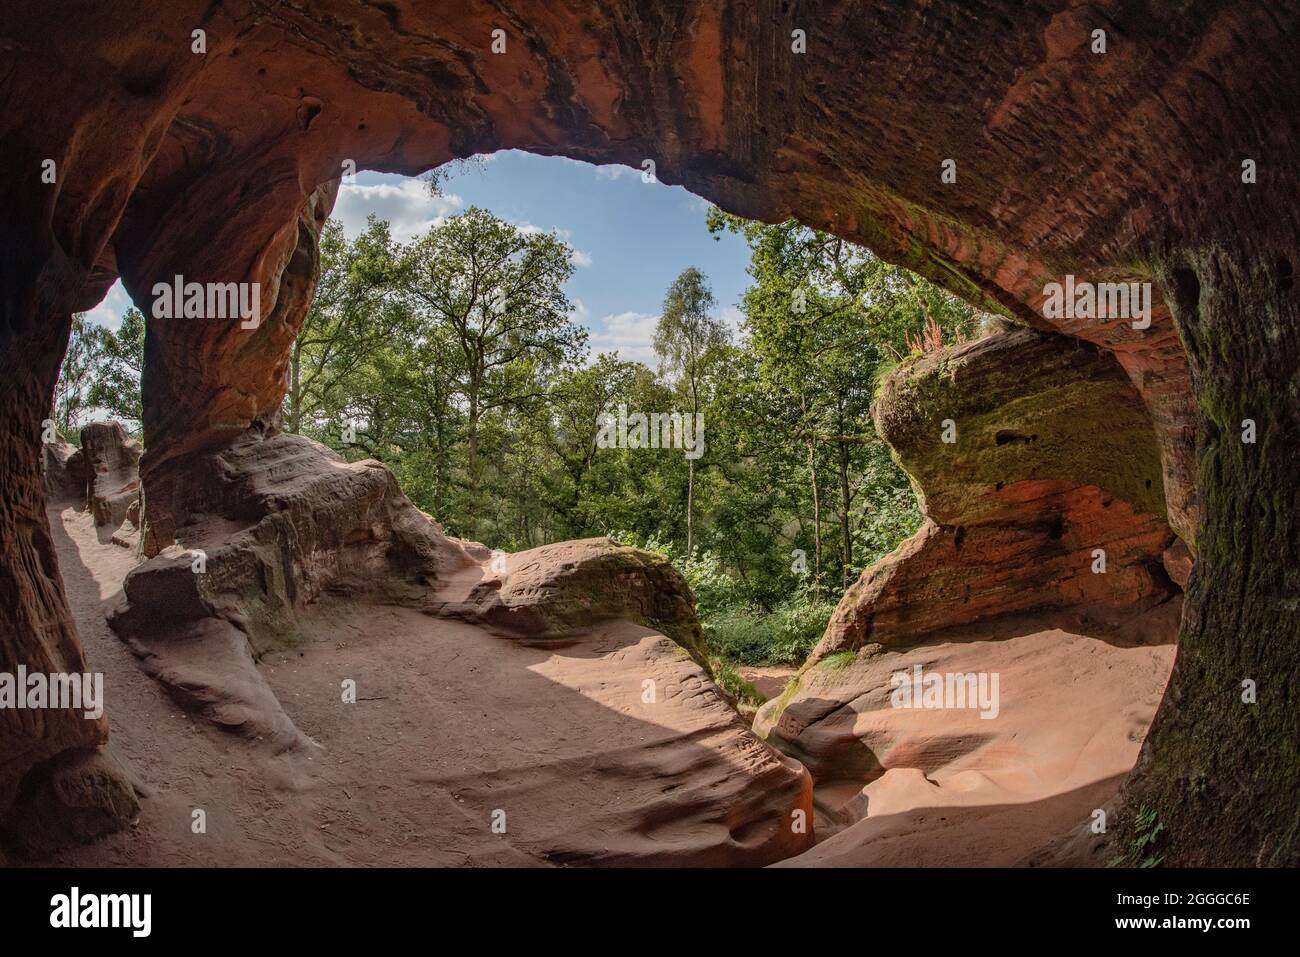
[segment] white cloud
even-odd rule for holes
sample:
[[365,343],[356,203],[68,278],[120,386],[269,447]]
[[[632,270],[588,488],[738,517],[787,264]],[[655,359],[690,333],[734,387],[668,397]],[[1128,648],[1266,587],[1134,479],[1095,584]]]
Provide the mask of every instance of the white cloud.
[[619,164],[611,164],[596,166],[596,175],[598,179],[611,180],[618,180],[628,176],[633,176],[640,175],[642,170]]
[[509,221],[519,232],[526,235],[553,234],[564,241],[568,242],[572,235],[570,230],[563,228],[558,228],[545,229],[528,221],[517,222]]
[[728,306],[723,308],[720,315],[721,321],[729,327],[732,332],[734,338],[738,337],[741,325],[745,318],[744,314],[740,308],[736,306]]
[[653,367],[657,361],[653,347],[653,336],[660,315],[631,311],[608,315],[591,327],[590,343],[594,352],[612,352],[617,350],[621,359],[641,362]]
[[588,170],[593,170],[597,179],[606,180],[617,180],[629,176],[640,175],[641,169],[619,164],[596,165],[588,162],[561,155],[550,158],[568,164],[576,165]]
[[572,247],[572,234],[569,229],[561,228],[544,229],[528,221],[511,223],[519,232],[526,235],[553,234],[571,246],[570,262],[577,268],[587,268],[592,266],[593,262],[592,256],[586,252]]
[[332,215],[341,221],[347,236],[354,239],[365,227],[366,217],[371,214],[389,222],[395,239],[404,243],[435,225],[439,225],[464,205],[462,198],[453,194],[431,196],[425,183],[417,179],[406,179],[399,183],[388,183],[369,185],[343,184]]
[[103,300],[84,315],[93,323],[115,330],[119,327],[123,314],[133,305],[119,278],[111,287]]

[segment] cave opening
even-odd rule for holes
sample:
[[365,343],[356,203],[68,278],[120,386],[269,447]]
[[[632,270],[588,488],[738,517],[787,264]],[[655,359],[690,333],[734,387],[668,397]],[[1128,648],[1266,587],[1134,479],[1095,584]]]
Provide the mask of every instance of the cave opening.
[[[1295,139],[1294,11],[1211,3],[1167,23],[1125,15],[1106,53],[1090,48],[1085,13],[1032,8],[1016,27],[948,5],[881,7],[850,19],[826,10],[794,49],[788,22],[723,3],[573,19],[534,11],[489,32],[490,9],[437,23],[339,0],[337,18],[287,8],[267,17],[181,2],[95,26],[87,9],[53,25],[21,13],[4,24],[14,106],[2,121],[18,175],[7,178],[1,371],[14,390],[1,414],[5,444],[0,628],[5,664],[81,672],[87,656],[132,652],[194,712],[265,743],[271,760],[314,747],[280,701],[333,702],[337,688],[268,684],[269,660],[318,614],[411,640],[391,689],[355,688],[357,705],[420,694],[410,675],[441,673],[466,649],[517,648],[530,680],[492,689],[518,708],[510,720],[551,731],[556,769],[577,765],[551,684],[573,705],[606,694],[584,717],[622,747],[644,728],[604,713],[682,698],[660,687],[697,689],[709,661],[679,573],[653,552],[581,541],[498,557],[431,524],[386,469],[332,454],[279,428],[294,341],[309,312],[341,165],[417,174],[456,156],[510,147],[644,169],[760,222],[789,217],[870,248],[989,311],[1009,313],[1013,326],[939,359],[932,349],[883,379],[873,423],[922,494],[923,522],[903,550],[850,584],[799,678],[776,697],[767,737],[809,767],[834,765],[834,741],[862,741],[835,690],[906,651],[902,637],[1024,612],[1047,592],[1062,609],[1147,601],[1175,583],[1188,589],[1173,683],[1122,796],[1110,849],[1122,854],[1155,814],[1166,863],[1289,863],[1297,860],[1293,762],[1276,760],[1296,737],[1296,715],[1283,696],[1239,694],[1266,675],[1285,688],[1294,672],[1296,533],[1289,450],[1296,446]],[[49,401],[75,313],[91,309],[117,275],[136,302],[170,276],[254,284],[269,293],[256,330],[157,317],[144,336],[143,562],[127,570],[108,636],[101,615],[74,615],[67,594],[100,590],[74,559],[80,545],[46,517],[47,476],[63,474],[110,515],[131,507],[129,472],[140,452],[103,429],[91,457],[45,451]],[[36,726],[2,713],[0,803],[9,835],[70,829],[82,838],[121,826],[133,804],[123,775],[105,767],[108,726],[62,710]],[[811,780],[792,761],[764,750],[769,790],[732,780],[726,835],[689,859],[760,863],[805,849],[809,832],[772,826],[773,812],[812,814]],[[1167,293],[1140,322],[1109,323],[1042,308],[1050,286],[1146,282]],[[652,859],[648,844],[626,844],[604,857],[558,821],[592,779],[547,777],[560,800],[524,854],[600,864]],[[593,655],[541,656],[537,642],[568,642],[597,609],[603,642],[643,670],[610,680]],[[710,698],[708,725],[676,728],[716,742],[691,754],[707,765],[725,745],[751,741]],[[495,769],[478,782],[429,773],[438,801],[484,810]],[[465,639],[431,670],[417,637],[431,619]],[[472,689],[450,683],[420,705],[471,709]],[[335,642],[340,669],[373,666],[356,638]],[[381,739],[388,729],[356,710],[355,742]],[[1043,510],[1063,517],[1062,536],[1040,552]],[[459,862],[499,853],[468,841],[448,857]],[[154,701],[156,727],[188,720]],[[320,709],[312,727],[344,728],[340,714]],[[867,767],[879,754],[850,749],[845,766]],[[373,608],[339,599],[377,586]],[[511,646],[475,641],[485,633],[524,636]],[[908,414],[931,400],[948,407],[940,417]],[[997,443],[999,428],[1040,441]],[[276,681],[296,681],[291,662],[279,662]],[[969,747],[982,728],[937,751]],[[1129,148],[1096,150],[1100,135]]]
[[[921,808],[945,805],[954,813],[893,864],[919,860],[944,844],[961,848],[952,864],[987,852],[989,820],[1037,807],[1038,826],[998,851],[1012,863],[1108,799],[1133,762],[1171,667],[1180,589],[1159,568],[1174,535],[1122,475],[1085,465],[1102,447],[1061,455],[1072,419],[1111,416],[1149,492],[1161,462],[1140,398],[1113,357],[996,317],[828,232],[737,218],[637,170],[508,151],[451,163],[419,178],[347,169],[326,219],[313,213],[314,272],[284,370],[282,407],[220,454],[191,456],[171,547],[150,544],[129,431],[147,440],[138,380],[152,323],[219,318],[201,305],[221,283],[162,282],[116,321],[118,338],[97,371],[93,329],[77,324],[63,374],[117,384],[117,391],[58,389],[74,407],[112,402],[129,422],[89,449],[58,452],[65,475],[89,474],[96,514],[51,513],[86,564],[90,522],[97,542],[155,556],[124,576],[111,627],[150,662],[149,672],[204,716],[289,753],[316,744],[344,748],[300,698],[316,696],[329,647],[348,659],[341,704],[372,703],[379,650],[427,668],[413,644],[422,630],[403,607],[436,605],[440,616],[514,629],[532,649],[562,648],[533,667],[556,667],[555,686],[574,691],[568,663],[574,642],[608,641],[596,580],[565,622],[498,601],[527,564],[572,566],[604,557],[572,550],[592,538],[638,549],[679,572],[696,606],[673,627],[622,595],[616,614],[663,631],[690,653],[747,726],[812,772],[809,837],[825,844],[809,862],[861,862]],[[925,680],[1011,689],[1003,722],[1002,699],[865,709],[852,703],[922,667],[915,656],[946,661]],[[1039,384],[989,379],[998,367],[1075,354],[1077,368]],[[868,606],[880,619],[868,633],[845,632],[843,617],[862,614],[855,590],[889,579]],[[204,636],[207,654],[186,662],[169,650],[176,630]],[[1125,502],[1120,519],[1098,528],[1094,500],[1104,492]],[[684,448],[667,425],[690,416],[700,443]],[[983,499],[1003,490],[1015,502],[1034,489],[1032,505],[990,509]],[[124,293],[114,285],[96,319],[111,325]],[[371,767],[405,768],[411,755],[394,747]],[[177,594],[192,590],[193,624],[175,616]],[[1111,566],[1094,561],[1113,538],[1127,545]],[[234,602],[206,584],[211,569],[228,593],[259,596]],[[402,528],[417,514],[430,524],[413,538]],[[220,643],[207,634],[218,621],[236,625]],[[229,318],[254,332],[237,297]],[[898,418],[925,419],[926,429],[901,429]],[[410,558],[432,548],[442,552],[434,563]],[[1034,394],[1027,414],[1008,399]],[[950,535],[950,559],[930,557]],[[955,416],[955,443],[938,426]],[[1018,600],[998,599],[1015,579]]]

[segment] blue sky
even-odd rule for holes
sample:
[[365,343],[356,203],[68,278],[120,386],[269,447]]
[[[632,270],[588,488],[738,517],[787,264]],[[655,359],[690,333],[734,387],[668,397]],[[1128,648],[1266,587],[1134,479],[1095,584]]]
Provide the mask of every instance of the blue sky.
[[[342,188],[333,214],[354,237],[371,212],[391,222],[395,237],[401,241],[474,204],[524,228],[556,232],[574,248],[575,273],[566,288],[577,320],[590,329],[592,352],[618,350],[621,357],[653,364],[651,339],[666,288],[686,266],[696,266],[710,279],[718,304],[718,315],[734,327],[740,322],[737,304],[747,283],[748,248],[742,239],[729,233],[716,242],[704,228],[708,203],[679,187],[641,181],[641,170],[618,166],[598,167],[558,157],[543,157],[516,151],[500,151],[445,182],[442,197],[430,197],[423,182],[394,175],[362,172]],[[89,315],[96,321],[115,328],[130,302],[119,282]]]

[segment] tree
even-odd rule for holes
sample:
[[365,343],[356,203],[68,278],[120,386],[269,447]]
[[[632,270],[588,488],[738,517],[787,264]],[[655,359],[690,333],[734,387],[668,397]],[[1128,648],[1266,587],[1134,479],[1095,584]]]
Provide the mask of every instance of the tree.
[[[609,413],[620,399],[626,400],[642,367],[635,363],[621,361],[616,354],[601,354],[587,367],[575,366],[562,370],[549,387],[548,403],[536,410],[530,432],[538,436],[545,450],[559,467],[541,476],[542,499],[559,521],[558,538],[580,537],[594,530],[609,531],[609,526],[601,527],[600,509],[594,509],[592,497],[599,487],[591,478],[597,466],[598,452],[596,441],[602,415]],[[601,457],[607,461],[611,456],[601,452]]]
[[[919,277],[886,264],[867,250],[791,221],[774,225],[752,222],[713,210],[708,225],[715,234],[727,229],[744,235],[752,250],[750,272],[754,280],[742,303],[748,345],[757,353],[755,387],[767,391],[770,421],[785,437],[804,448],[812,521],[814,583],[819,589],[823,568],[823,459],[837,477],[840,577],[846,588],[855,572],[853,509],[864,490],[883,508],[897,509],[896,491],[906,486],[898,467],[890,466],[893,482],[880,483],[879,460],[883,450],[869,417],[875,383],[930,328],[953,339],[972,330],[977,320],[972,308]],[[862,476],[869,473],[873,482],[864,486]],[[871,527],[897,527],[885,521]]]
[[98,329],[99,353],[95,362],[95,380],[88,393],[89,406],[102,408],[115,418],[138,425],[142,422],[141,376],[143,371],[146,324],[144,315],[133,306],[125,312],[118,330]]
[[405,307],[401,296],[403,263],[401,246],[393,241],[388,224],[370,217],[365,230],[353,241],[348,241],[339,222],[327,221],[320,238],[321,275],[309,313],[295,341],[290,356],[290,383],[285,405],[286,428],[292,432],[315,431],[318,435],[334,421],[354,389],[364,363],[388,340],[405,317]]
[[571,248],[554,235],[525,231],[480,208],[472,207],[421,235],[410,247],[404,289],[423,320],[447,332],[460,358],[455,367],[457,393],[465,402],[468,488],[473,510],[483,507],[478,495],[483,479],[479,445],[483,416],[492,410],[515,411],[546,396],[543,376],[580,359],[585,352],[587,332],[570,318],[572,306],[563,289],[572,274]]
[[[704,399],[704,389],[710,373],[716,366],[730,337],[726,325],[709,314],[715,306],[715,299],[706,278],[697,268],[689,267],[681,273],[668,289],[654,335],[654,349],[660,361],[660,370],[675,376],[680,388],[690,401],[689,413],[693,416],[699,413]],[[695,458],[688,460],[687,517],[687,556],[693,553],[694,535]]]
[[103,345],[101,329],[86,319],[82,313],[73,316],[71,333],[52,399],[54,420],[58,431],[75,443],[86,413],[93,407],[90,397],[102,361]]

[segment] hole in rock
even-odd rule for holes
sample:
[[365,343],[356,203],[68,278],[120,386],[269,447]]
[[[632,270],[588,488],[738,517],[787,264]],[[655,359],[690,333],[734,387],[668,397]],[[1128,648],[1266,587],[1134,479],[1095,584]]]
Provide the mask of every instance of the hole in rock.
[[1026,435],[1010,430],[997,430],[995,437],[995,441],[998,446],[1001,446],[1013,443],[1029,443],[1036,442],[1038,438],[1037,434]]
[[1200,294],[1200,283],[1194,271],[1189,268],[1178,268],[1173,271],[1175,302],[1184,320],[1188,322],[1195,322],[1198,317]]

